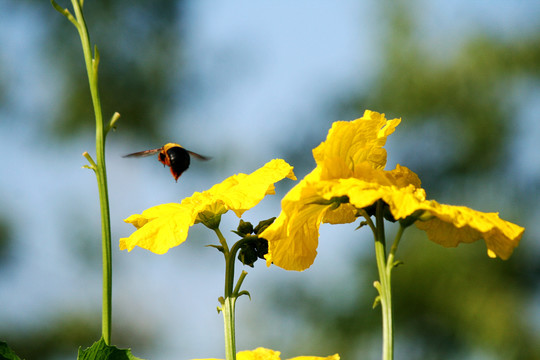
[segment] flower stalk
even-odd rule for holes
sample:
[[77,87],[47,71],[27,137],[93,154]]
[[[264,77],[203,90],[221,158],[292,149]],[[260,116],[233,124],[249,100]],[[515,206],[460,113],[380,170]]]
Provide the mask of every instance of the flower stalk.
[[393,314],[391,284],[391,274],[393,269],[402,263],[395,260],[395,255],[402,235],[407,225],[401,224],[387,257],[386,252],[386,243],[384,227],[384,202],[378,200],[376,204],[375,216],[376,220],[375,225],[364,209],[360,210],[361,215],[366,219],[366,222],[372,230],[374,235],[376,259],[379,276],[379,280],[374,282],[374,287],[379,291],[375,301],[374,306],[381,304],[383,341],[382,346],[382,360],[393,360],[394,335],[393,337]]
[[102,249],[103,278],[102,313],[102,337],[107,345],[110,345],[111,337],[111,330],[112,308],[111,304],[112,294],[112,271],[111,238],[110,217],[105,156],[105,139],[108,132],[113,129],[120,115],[116,112],[108,125],[104,127],[98,84],[98,67],[100,59],[98,50],[96,46],[92,55],[92,53],[88,31],[84,18],[82,9],[84,0],[71,0],[75,16],[72,15],[68,9],[62,9],[55,1],[51,0],[53,7],[73,23],[78,31],[81,41],[94,111],[96,126],[96,159],[95,163],[88,153],[84,154],[90,164],[87,168],[94,170],[97,180],[99,196],[101,217]]
[[249,291],[241,290],[241,286],[244,280],[247,275],[247,271],[242,271],[235,285],[234,284],[235,261],[238,253],[244,244],[250,240],[243,238],[235,243],[230,250],[224,237],[218,227],[212,227],[216,234],[220,242],[221,246],[217,248],[224,254],[225,262],[225,283],[224,296],[219,298],[221,306],[217,309],[223,313],[224,321],[225,348],[226,360],[236,360],[235,327],[235,304],[238,297],[242,295],[249,295]]
[[376,206],[376,226],[375,245],[376,259],[379,276],[379,281],[374,284],[379,293],[378,298],[381,306],[382,314],[382,330],[383,334],[382,357],[383,360],[389,360],[393,359],[393,330],[391,284],[391,276],[392,266],[391,262],[387,261],[386,254],[386,244],[384,228],[383,203],[379,200]]
[[225,345],[225,360],[236,360],[235,328],[235,306],[236,298],[229,296],[224,298],[221,308],[222,313],[223,311],[224,323]]
[[245,291],[240,291],[241,285],[248,272],[243,271],[234,287],[234,276],[236,255],[245,241],[244,239],[240,240],[234,244],[230,251],[226,240],[217,226],[214,230],[220,242],[221,246],[220,250],[224,254],[225,260],[225,283],[224,296],[219,299],[221,306],[217,309],[223,313],[224,321],[225,355],[225,360],[236,360],[235,329],[235,304],[238,297],[244,294],[250,295]]

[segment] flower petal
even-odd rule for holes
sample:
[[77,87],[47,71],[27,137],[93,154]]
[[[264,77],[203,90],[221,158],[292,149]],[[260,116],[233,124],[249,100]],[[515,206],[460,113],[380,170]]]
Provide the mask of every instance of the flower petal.
[[133,215],[124,221],[138,226],[146,220],[145,224],[127,238],[120,238],[120,250],[126,250],[131,251],[136,245],[151,251],[157,254],[164,254],[171,248],[177,246],[186,240],[189,228],[195,221],[195,217],[190,208],[183,207],[179,204],[163,204],[146,210],[140,215]]
[[426,231],[429,239],[445,247],[454,247],[461,243],[470,243],[480,239],[484,239],[490,257],[499,257],[504,260],[508,259],[512,253],[515,247],[517,247],[524,232],[524,228],[501,219],[497,213],[485,213],[461,206],[455,206],[440,204],[435,201],[429,201],[429,206],[421,206],[435,217],[427,221],[416,221],[415,224],[419,229]]
[[249,351],[241,351],[237,353],[237,359],[240,360],[280,360],[280,352],[260,347],[256,349]]
[[[281,360],[280,352],[260,347],[254,350],[241,351],[237,353],[237,360]],[[303,356],[295,357],[288,360],[340,360],[339,354],[337,354],[326,357],[308,356]],[[220,360],[212,358],[213,359],[198,359],[201,360]]]
[[349,223],[356,219],[356,210],[346,204],[341,204],[336,210],[332,203],[320,203],[320,200],[330,200],[322,197],[318,187],[328,182],[320,182],[312,181],[319,176],[317,167],[313,172],[309,174],[288,193],[282,200],[282,211],[275,221],[261,233],[260,237],[265,238],[269,244],[269,250],[266,256],[268,267],[272,263],[287,270],[303,271],[312,265],[317,253],[319,230],[320,225],[323,220],[330,223]]
[[286,177],[291,179],[296,180],[293,172],[293,168],[282,159],[274,159],[266,164],[262,167],[249,175],[243,174],[238,174],[227,179],[223,182],[214,186],[208,190],[208,193],[220,200],[239,217],[247,210],[255,206],[268,194],[273,194],[274,183],[279,181]]
[[[237,352],[236,358],[239,360],[280,360],[280,352],[260,347],[254,350],[249,350]],[[216,358],[212,358],[210,359],[193,359],[196,360],[221,360]]]
[[272,263],[285,269],[301,271],[309,267],[313,262],[317,254],[316,250],[318,245],[319,226],[322,218],[322,211],[329,206],[321,205],[306,205],[310,198],[302,197],[303,190],[309,185],[304,179],[302,182],[297,185],[286,195],[282,201],[282,211],[275,221],[258,236],[268,240],[269,244],[269,250],[266,256],[268,267]]
[[[425,200],[425,191],[411,184],[407,187],[385,186],[372,187],[355,179],[340,180],[340,187],[336,186],[334,190],[334,195],[347,193],[352,204],[359,208],[363,207],[380,199],[389,205],[391,212],[395,219],[403,219],[419,210],[427,211],[434,217],[426,221],[415,221],[416,227],[426,232],[430,240],[446,247],[454,247],[461,243],[471,243],[480,239],[485,240],[489,256],[508,259],[518,245],[524,231],[522,227],[500,219],[497,213],[485,213],[462,206],[456,206],[441,204],[433,200]],[[331,192],[325,196],[333,196]]]
[[335,354],[330,356],[325,357],[309,356],[303,356],[295,357],[287,360],[340,360],[340,358],[339,354]]
[[323,179],[340,178],[346,178],[354,175],[356,165],[367,161],[371,167],[378,169],[383,169],[386,163],[387,152],[383,147],[385,144],[387,136],[394,132],[396,126],[400,123],[401,119],[386,120],[384,115],[367,110],[362,118],[351,121],[339,121],[335,122],[329,131],[326,140],[313,150],[313,155],[318,166],[323,166]]

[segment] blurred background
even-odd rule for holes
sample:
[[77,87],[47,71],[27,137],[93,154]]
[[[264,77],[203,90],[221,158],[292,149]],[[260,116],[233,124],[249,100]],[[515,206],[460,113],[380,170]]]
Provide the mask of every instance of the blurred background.
[[[222,255],[206,246],[218,242],[202,225],[191,228],[188,241],[160,256],[138,248],[129,253],[118,250],[118,238],[130,235],[134,228],[121,220],[160,203],[177,202],[196,191],[201,191],[237,172],[252,172],[273,158],[282,158],[292,164],[299,179],[315,166],[310,150],[323,141],[332,122],[359,118],[366,109],[386,113],[387,118],[402,117],[402,123],[388,141],[388,170],[400,163],[417,172],[430,198],[483,211],[499,211],[502,218],[527,227],[521,244],[508,261],[488,258],[483,241],[449,250],[428,241],[424,233],[408,229],[397,255],[405,264],[394,271],[396,359],[540,359],[540,223],[540,150],[540,1],[306,1],[85,1],[85,14],[92,41],[100,48],[100,88],[105,119],[117,111],[122,115],[116,131],[107,137],[107,158],[113,243],[113,343],[147,359],[179,359],[223,357],[223,323],[216,310],[224,286]],[[78,346],[89,347],[101,334],[101,257],[100,220],[95,175],[84,168],[83,152],[95,153],[95,126],[79,37],[74,27],[45,0],[0,1],[0,251],[0,337],[25,359],[74,359]],[[237,350],[262,346],[282,351],[282,356],[341,354],[342,359],[379,359],[381,351],[380,308],[371,308],[376,293],[371,283],[376,279],[373,243],[368,230],[351,225],[321,226],[319,255],[312,267],[303,273],[289,272],[257,262],[243,284],[253,298],[241,297],[237,304]],[[171,141],[214,159],[208,162],[194,162],[177,184],[156,158],[124,159],[121,155],[162,146]],[[279,214],[279,200],[295,183],[286,179],[277,185],[277,193],[243,216],[254,223]],[[228,230],[236,228],[239,219],[227,213],[221,227],[231,243],[238,238]],[[69,1],[58,1],[62,7],[70,7]],[[387,226],[390,239],[396,228]]]

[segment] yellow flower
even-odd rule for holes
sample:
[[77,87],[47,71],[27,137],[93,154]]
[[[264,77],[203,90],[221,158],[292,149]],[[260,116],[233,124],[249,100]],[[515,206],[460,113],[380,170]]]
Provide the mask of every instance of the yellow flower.
[[[237,360],[279,360],[281,359],[279,351],[276,351],[260,347],[256,349],[248,351],[242,351],[237,353]],[[337,354],[326,357],[306,356],[295,357],[288,360],[339,360],[340,358],[338,354]],[[206,360],[220,360],[218,359],[203,359]],[[198,360],[203,360],[202,358]]]
[[387,204],[394,219],[399,220],[418,213],[425,214],[414,224],[419,228],[426,231],[429,239],[446,247],[455,246],[462,242],[469,243],[484,238],[489,256],[507,259],[518,244],[524,228],[502,220],[494,213],[483,213],[464,207],[445,205],[426,200],[425,192],[417,175],[405,167],[398,165],[395,170],[385,171],[386,152],[383,148],[387,136],[394,131],[400,120],[386,120],[383,114],[366,111],[363,117],[350,122],[335,122],[329,132],[326,140],[312,151],[317,164],[316,168],[294,187],[282,200],[282,212],[273,224],[259,235],[269,241],[268,266],[272,263],[285,269],[302,271],[311,266],[317,254],[319,227],[321,223],[339,224],[353,222],[360,215],[358,210],[368,207],[381,200]]
[[184,199],[180,204],[172,203],[159,205],[146,210],[141,214],[135,214],[123,221],[133,224],[137,229],[130,237],[120,239],[120,249],[131,251],[136,245],[158,254],[166,253],[170,248],[177,246],[186,240],[188,233],[189,227],[201,221],[207,225],[213,221],[219,222],[219,217],[230,209],[239,217],[247,210],[258,204],[266,195],[274,194],[274,183],[286,177],[296,180],[291,166],[281,159],[276,159],[267,163],[261,168],[250,174],[238,174],[230,177],[206,191],[194,193],[191,197]]

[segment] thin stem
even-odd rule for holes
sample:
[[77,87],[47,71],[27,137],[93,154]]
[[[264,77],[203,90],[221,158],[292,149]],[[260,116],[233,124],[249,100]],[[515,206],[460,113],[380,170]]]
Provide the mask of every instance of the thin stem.
[[405,227],[404,227],[400,225],[400,226],[397,233],[389,253],[387,267],[388,265],[390,272],[396,264],[394,260],[395,258],[395,254],[397,251],[398,246],[402,236],[405,229]]
[[101,106],[98,88],[98,81],[97,70],[99,59],[99,55],[96,47],[95,52],[96,59],[92,58],[90,42],[87,28],[82,11],[82,1],[72,0],[75,16],[77,23],[76,27],[80,36],[86,66],[96,123],[96,175],[98,186],[102,224],[101,228],[102,232],[102,251],[103,273],[102,316],[102,336],[106,344],[110,346],[111,334],[111,330],[112,308],[111,304],[112,294],[112,267],[111,244],[110,214],[109,207],[107,179],[105,159],[105,134]]
[[236,297],[238,297],[240,292],[241,286],[244,280],[248,273],[246,271],[242,271],[242,272],[240,275],[235,287],[233,291],[233,295]]
[[364,209],[361,209],[360,212],[361,215],[365,218],[366,222],[371,229],[373,233],[375,238],[377,237],[377,230],[374,223],[373,222],[370,217]]
[[376,209],[376,231],[375,247],[377,266],[379,274],[379,282],[376,287],[379,293],[382,313],[383,342],[382,349],[383,354],[382,356],[383,360],[389,360],[393,359],[393,334],[392,311],[391,286],[391,276],[392,264],[387,262],[386,255],[386,245],[384,228],[383,203],[379,199]]
[[223,253],[226,255],[224,256],[228,256],[229,252],[228,244],[227,243],[225,238],[219,229],[220,228],[215,228],[214,230],[216,234],[217,235],[221,245],[223,248]]

